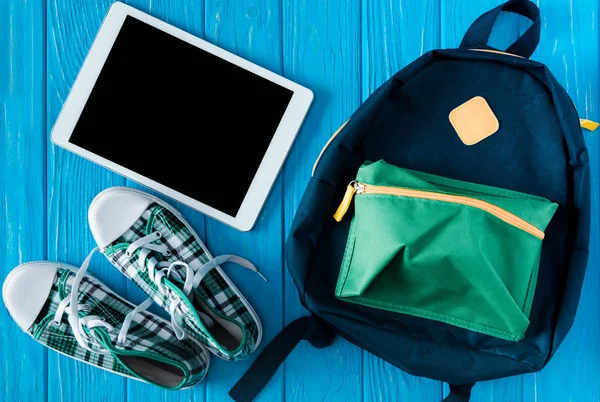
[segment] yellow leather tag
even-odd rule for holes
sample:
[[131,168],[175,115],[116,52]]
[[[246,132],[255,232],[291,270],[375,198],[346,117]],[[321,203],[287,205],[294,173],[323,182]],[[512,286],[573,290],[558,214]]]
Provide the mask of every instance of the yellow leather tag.
[[476,96],[453,110],[449,113],[449,120],[463,143],[470,146],[475,144],[492,135],[498,131],[499,127],[499,122],[485,99],[480,96]]
[[580,123],[581,127],[586,129],[590,131],[595,131],[600,125],[599,123],[590,120],[584,119],[580,119]]

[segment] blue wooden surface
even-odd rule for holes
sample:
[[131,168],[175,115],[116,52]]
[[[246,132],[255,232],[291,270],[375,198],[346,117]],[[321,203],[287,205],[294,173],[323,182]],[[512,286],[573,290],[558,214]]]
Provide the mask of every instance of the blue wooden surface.
[[[230,274],[262,317],[267,342],[288,322],[304,314],[291,279],[284,269],[284,241],[318,153],[331,134],[373,90],[398,69],[429,49],[457,46],[469,23],[500,0],[131,0],[131,4],[313,89],[316,100],[254,231],[242,234],[177,204],[216,254],[233,252],[251,258],[271,280],[267,285],[242,273]],[[78,265],[94,244],[86,220],[87,206],[100,190],[113,185],[137,185],[50,144],[47,137],[111,0],[0,0],[0,245],[0,280],[19,262],[50,258]],[[112,375],[48,351],[20,331],[2,307],[0,311],[0,400],[5,401],[227,401],[226,392],[251,362],[227,363],[215,358],[206,382],[189,391],[170,392]],[[448,388],[438,382],[411,376],[340,339],[332,347],[318,351],[303,343],[294,351],[260,397],[260,401],[439,401]],[[478,384],[473,393],[473,401],[600,401],[600,287],[598,234],[599,230],[598,134],[584,133],[591,159],[593,216],[590,262],[574,327],[550,364],[540,373]],[[571,95],[581,116],[598,120],[598,0],[539,0],[543,18],[541,43],[533,58],[546,63]],[[144,297],[101,257],[95,258],[92,269],[95,276],[137,303]],[[523,20],[504,16],[493,34],[494,44],[506,44],[527,26]]]

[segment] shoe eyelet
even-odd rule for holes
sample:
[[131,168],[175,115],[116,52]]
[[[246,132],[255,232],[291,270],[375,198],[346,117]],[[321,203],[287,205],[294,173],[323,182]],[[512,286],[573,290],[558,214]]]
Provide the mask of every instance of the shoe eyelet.
[[53,325],[57,327],[60,327],[62,323],[59,321],[57,321],[53,320]]
[[90,304],[88,303],[87,302],[84,306],[84,307],[83,311],[85,312],[89,312],[92,308]]
[[154,232],[156,234],[154,235],[158,237],[156,238],[161,238],[162,236],[161,232],[158,231]]
[[126,257],[129,257],[127,258],[131,257],[132,254],[128,251],[125,252]]
[[170,250],[167,250],[163,253],[165,257],[166,255],[167,257],[172,255],[172,252]]

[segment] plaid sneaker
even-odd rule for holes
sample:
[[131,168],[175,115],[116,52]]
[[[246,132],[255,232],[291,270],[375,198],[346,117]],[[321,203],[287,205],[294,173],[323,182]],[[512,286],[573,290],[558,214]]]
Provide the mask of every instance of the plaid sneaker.
[[[150,300],[137,307],[117,295],[105,285],[86,273],[91,253],[80,269],[56,262],[34,262],[20,265],[13,270],[6,279],[3,286],[3,299],[9,313],[22,330],[44,345],[62,354],[86,363],[123,376],[157,385],[167,389],[175,390],[194,386],[204,378],[209,366],[209,356],[204,346],[193,340],[178,341],[168,322],[159,317],[144,310],[151,304]],[[72,313],[74,305],[78,314]]]
[[88,215],[91,230],[101,250],[114,266],[139,286],[158,304],[170,313],[173,330],[181,340],[187,335],[202,341],[211,352],[226,360],[237,360],[245,358],[257,348],[262,336],[262,328],[256,313],[219,266],[226,262],[232,262],[261,275],[254,265],[240,257],[229,255],[213,258],[195,232],[175,209],[162,201],[143,192],[121,187],[114,187],[103,191],[92,202]]

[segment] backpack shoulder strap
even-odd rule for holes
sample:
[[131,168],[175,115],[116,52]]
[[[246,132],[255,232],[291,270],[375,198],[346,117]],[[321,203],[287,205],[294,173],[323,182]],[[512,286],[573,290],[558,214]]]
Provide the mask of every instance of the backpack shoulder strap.
[[[335,333],[318,317],[313,315],[300,318],[290,323],[267,345],[245,373],[229,392],[229,396],[236,402],[250,402],[254,400],[266,385],[286,358],[301,340],[308,340],[315,348],[324,348],[331,345],[335,339]],[[472,388],[475,384],[468,384],[460,385],[450,384],[450,394],[441,402],[469,402]]]
[[268,344],[245,373],[229,392],[229,396],[236,402],[251,402],[261,391],[266,385],[286,358],[301,340],[308,340],[315,348],[323,348],[332,344],[335,339],[335,334],[317,316],[313,315],[309,317],[302,317],[290,323]]

